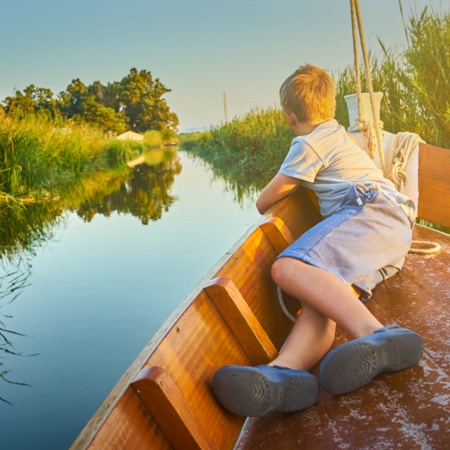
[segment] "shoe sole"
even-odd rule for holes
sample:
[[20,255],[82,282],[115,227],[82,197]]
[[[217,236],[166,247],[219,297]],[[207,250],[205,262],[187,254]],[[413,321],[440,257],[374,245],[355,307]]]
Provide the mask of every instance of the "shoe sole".
[[322,362],[320,370],[320,384],[328,392],[334,395],[344,394],[360,388],[366,385],[377,375],[384,372],[401,370],[417,364],[423,353],[423,339],[417,334],[410,330],[398,327],[385,330],[380,330],[368,336],[344,344],[331,351]]
[[225,366],[215,373],[213,379],[213,387],[216,397],[225,408],[236,415],[247,416],[261,416],[273,412],[289,412],[304,409],[316,403],[319,395],[319,388],[317,378],[305,371],[283,371],[286,369],[258,369],[258,367],[234,366]]

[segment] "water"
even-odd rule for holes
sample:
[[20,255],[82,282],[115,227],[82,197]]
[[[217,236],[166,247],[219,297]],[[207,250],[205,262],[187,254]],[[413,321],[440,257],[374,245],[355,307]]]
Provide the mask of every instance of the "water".
[[[0,352],[0,371],[11,381],[28,385],[10,384],[0,378],[0,397],[10,403],[0,402],[0,445],[2,449],[67,449],[129,365],[181,301],[218,260],[258,218],[252,199],[238,203],[223,181],[214,179],[209,169],[182,151],[169,164],[174,170],[161,169],[161,161],[148,163],[145,178],[134,172],[134,178],[116,183],[103,180],[107,193],[97,194],[84,187],[87,198],[79,198],[75,207],[68,207],[57,214],[49,226],[33,227],[34,241],[25,248],[22,259],[16,257],[3,270],[3,291],[7,285],[5,275],[15,269],[22,278],[17,283],[25,287],[0,300],[0,327],[25,335],[5,334],[12,346],[3,346],[22,355],[12,355]],[[15,301],[6,303],[18,292]],[[3,223],[2,235],[8,231]],[[152,171],[148,167],[160,167]]]

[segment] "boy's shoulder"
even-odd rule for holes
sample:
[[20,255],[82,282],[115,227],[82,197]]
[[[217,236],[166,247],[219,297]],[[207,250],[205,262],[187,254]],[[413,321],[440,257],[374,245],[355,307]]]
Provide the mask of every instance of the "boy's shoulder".
[[310,133],[303,136],[298,136],[299,140],[303,141],[311,145],[322,142],[323,140],[336,139],[341,139],[342,136],[346,134],[345,128],[338,123],[336,119],[332,119],[325,122],[318,124]]

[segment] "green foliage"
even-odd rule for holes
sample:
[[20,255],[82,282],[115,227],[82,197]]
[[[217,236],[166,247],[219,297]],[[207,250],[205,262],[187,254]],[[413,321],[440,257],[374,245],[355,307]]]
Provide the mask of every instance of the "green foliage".
[[62,186],[67,184],[92,171],[102,167],[125,163],[129,152],[129,147],[126,142],[109,139],[98,129],[87,126],[58,127],[58,123],[36,115],[31,115],[20,120],[15,120],[8,117],[0,118],[0,197],[34,198],[38,199],[49,195],[49,191],[53,192]]
[[292,133],[280,109],[276,108],[270,108],[266,110],[254,110],[241,118],[237,118],[221,126],[213,128],[207,132],[182,136],[181,142],[182,148],[191,151],[211,164],[216,174],[226,179],[233,188],[237,189],[239,198],[246,192],[262,188],[272,176],[281,163],[292,140]]
[[21,119],[31,114],[40,114],[52,119],[69,120],[76,123],[86,123],[99,128],[106,132],[121,133],[129,129],[139,132],[144,132],[149,129],[160,130],[167,128],[175,130],[178,125],[178,118],[170,109],[163,96],[170,91],[159,79],[153,79],[151,72],[144,70],[139,71],[134,68],[119,82],[115,82],[104,85],[97,81],[87,87],[79,78],[75,79],[68,85],[67,89],[59,94],[56,99],[50,89],[38,88],[33,85],[28,86],[23,92],[16,91],[14,97],[7,97],[3,102],[6,113],[11,117]]
[[164,128],[161,132],[161,138],[164,143],[168,143],[176,140],[177,136],[175,131],[173,129],[169,128]]
[[[392,132],[407,131],[416,132],[426,141],[435,145],[450,148],[450,14],[436,15],[425,8],[421,16],[410,18],[410,26],[405,30],[408,36],[409,46],[402,54],[389,50],[380,42],[385,56],[381,61],[371,58],[371,73],[375,90],[384,93],[381,111],[381,119],[384,123],[384,128]],[[354,69],[348,66],[339,76],[337,81],[338,103],[336,118],[344,124],[348,123],[347,113],[343,96],[356,92]]]
[[154,130],[150,130],[144,133],[144,142],[150,147],[158,147],[162,145],[163,143],[161,135],[162,134],[158,131]]

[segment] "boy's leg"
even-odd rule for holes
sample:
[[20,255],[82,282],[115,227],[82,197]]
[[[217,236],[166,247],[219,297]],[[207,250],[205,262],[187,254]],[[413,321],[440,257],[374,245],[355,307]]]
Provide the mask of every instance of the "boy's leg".
[[365,336],[383,327],[383,326],[341,280],[332,274],[326,271],[293,258],[284,257],[277,260],[272,267],[272,276],[275,282],[283,291],[296,298],[309,307],[335,322],[355,338]]
[[326,317],[306,304],[303,304],[301,312],[279,354],[269,365],[273,365],[297,369],[310,370],[330,349],[334,340],[336,323]]
[[[321,364],[320,375],[321,384],[331,394],[341,394],[360,388],[368,383],[381,372],[400,370],[417,364],[423,353],[423,341],[419,335],[410,330],[394,326],[384,327],[350,291],[346,285],[333,275],[323,270],[306,264],[292,258],[280,258],[273,266],[272,275],[276,283],[287,293],[301,300],[306,305],[329,317],[356,339],[336,348],[329,353]],[[301,333],[295,326],[288,340],[290,345],[283,348],[283,358],[290,363],[292,368],[303,367],[305,356],[298,353],[300,342],[295,342],[303,338]],[[312,355],[311,350],[308,355]]]

